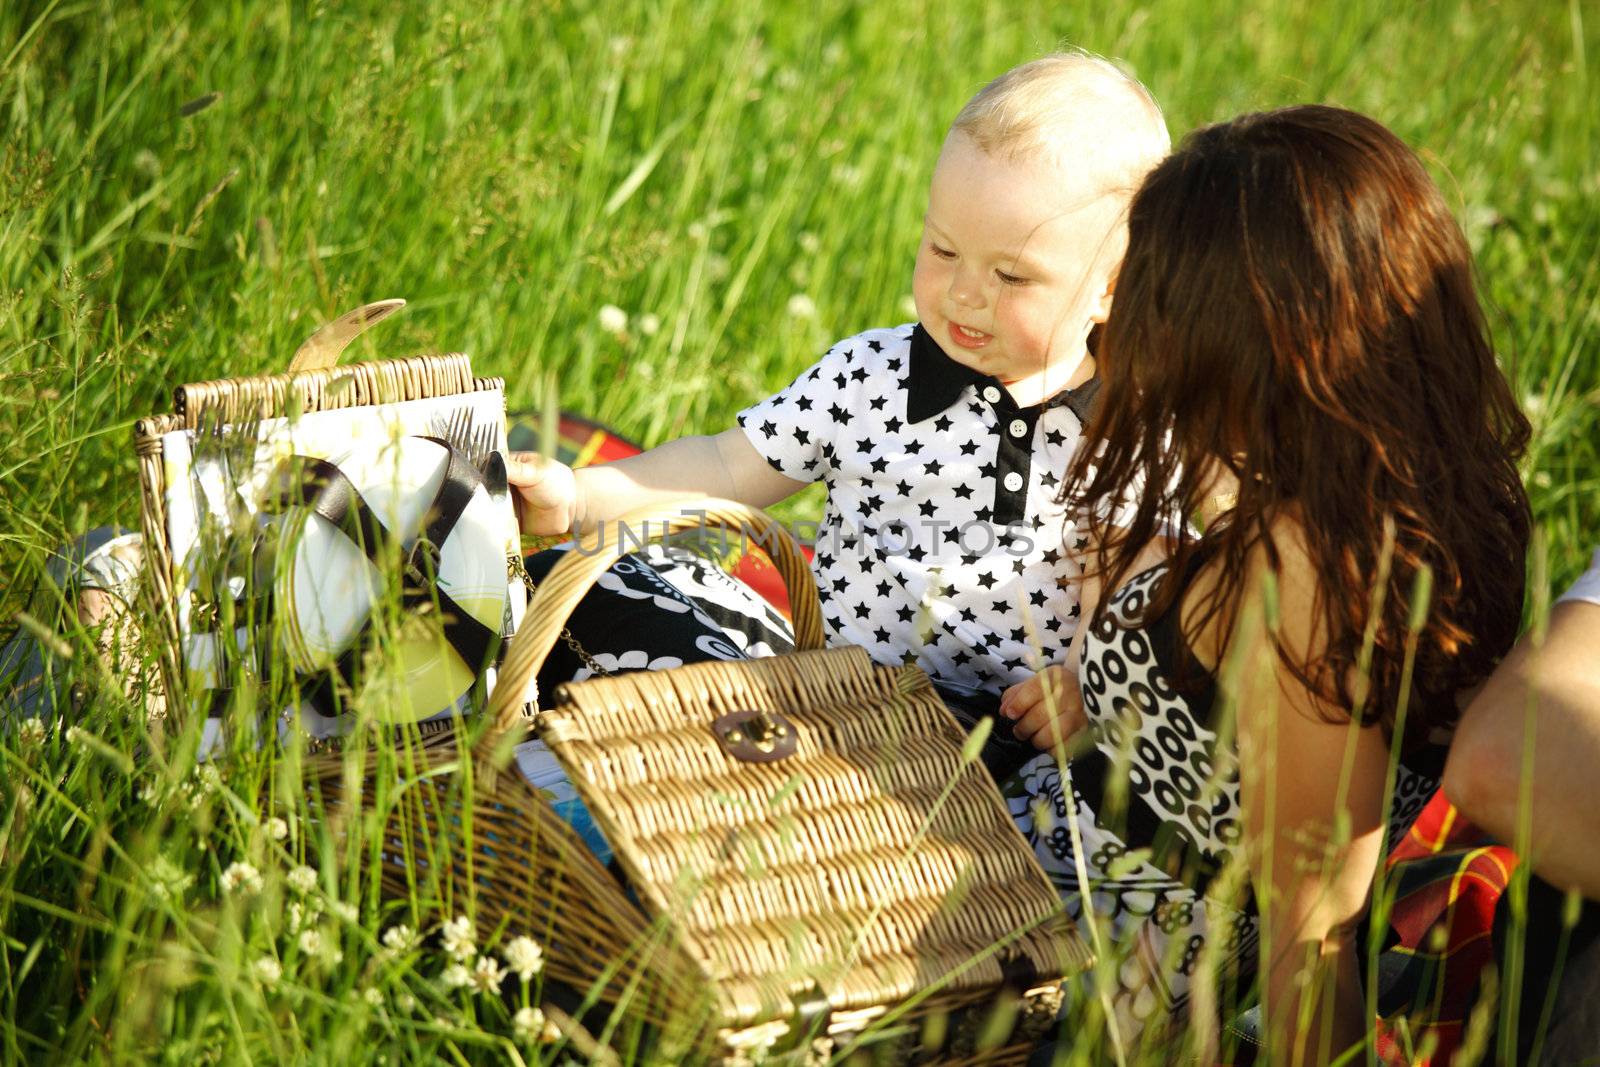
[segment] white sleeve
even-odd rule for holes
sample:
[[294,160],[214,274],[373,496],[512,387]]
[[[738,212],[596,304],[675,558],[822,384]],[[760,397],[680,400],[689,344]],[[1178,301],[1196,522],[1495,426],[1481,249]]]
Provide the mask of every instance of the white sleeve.
[[1594,553],[1591,566],[1558,601],[1581,601],[1600,605],[1600,547]]
[[846,373],[849,369],[851,339],[841,341],[779,393],[738,413],[737,422],[752,445],[776,471],[795,481],[814,483],[830,475],[836,458],[834,441],[854,403],[852,381]]

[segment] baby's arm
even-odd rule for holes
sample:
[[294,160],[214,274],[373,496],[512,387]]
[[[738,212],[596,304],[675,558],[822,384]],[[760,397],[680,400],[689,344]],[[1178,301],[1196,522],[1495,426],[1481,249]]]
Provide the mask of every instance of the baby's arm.
[[767,507],[806,487],[808,483],[791,479],[775,470],[750,443],[744,431],[736,427],[715,435],[680,438],[630,458],[576,470],[533,453],[514,453],[508,461],[508,480],[513,485],[523,531],[534,535],[586,531],[638,508],[667,505],[685,499],[709,496],[731,499],[756,507]]
[[[1042,750],[1054,750],[1087,726],[1078,683],[1078,668],[1082,647],[1103,593],[1103,580],[1095,571],[1098,552],[1090,545],[1074,554],[1084,573],[1077,581],[1079,596],[1078,624],[1068,648],[1064,662],[1047,666],[1037,674],[1008,688],[1002,695],[1000,713],[1013,721],[1013,732],[1018,740],[1030,742]],[[1170,553],[1170,543],[1166,537],[1159,537],[1140,550],[1126,576],[1130,578],[1161,561]]]

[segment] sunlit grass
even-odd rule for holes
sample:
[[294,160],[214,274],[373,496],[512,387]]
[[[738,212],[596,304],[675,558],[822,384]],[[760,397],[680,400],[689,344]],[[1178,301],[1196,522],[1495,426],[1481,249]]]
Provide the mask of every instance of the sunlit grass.
[[[926,180],[944,126],[975,87],[1007,66],[1067,41],[1125,59],[1165,105],[1174,134],[1242,110],[1320,99],[1365,110],[1392,127],[1425,156],[1472,240],[1498,349],[1536,428],[1525,472],[1548,553],[1541,593],[1566,584],[1600,534],[1600,184],[1596,72],[1600,19],[1582,3],[1226,4],[1166,0],[1137,5],[851,3],[319,4],[27,0],[0,5],[0,610],[0,635],[23,609],[54,620],[41,570],[49,548],[100,522],[138,527],[131,421],[170,408],[171,387],[187,381],[278,370],[317,323],[366,300],[403,295],[411,306],[358,344],[348,359],[463,349],[480,374],[504,375],[513,405],[538,411],[551,397],[648,442],[730,426],[733,412],[785,383],[839,336],[912,317],[905,305]],[[541,1047],[514,1036],[513,1004],[439,990],[442,956],[383,956],[382,930],[410,919],[379,898],[367,871],[342,867],[293,806],[276,816],[253,807],[264,770],[242,753],[223,784],[197,779],[188,762],[194,737],[156,741],[135,705],[105,685],[80,716],[81,738],[9,736],[0,796],[0,1045],[6,1059],[498,1059]],[[322,945],[308,953],[289,924],[290,870],[317,870]],[[222,888],[231,864],[250,863],[263,887],[248,893]],[[1083,1063],[1109,1056],[1100,1027],[1076,1049]],[[779,513],[814,514],[815,489]],[[627,313],[624,329],[599,319],[606,304]],[[71,665],[89,662],[89,644],[76,634]]]

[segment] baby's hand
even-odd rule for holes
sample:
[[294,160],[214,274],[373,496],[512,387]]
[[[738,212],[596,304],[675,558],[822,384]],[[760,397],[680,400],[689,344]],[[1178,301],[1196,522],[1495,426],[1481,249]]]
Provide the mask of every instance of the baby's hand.
[[521,532],[531,535],[563,534],[570,530],[576,518],[577,488],[575,474],[569,466],[531,452],[514,452],[507,456],[507,480],[513,491],[513,499]]
[[1000,715],[1013,721],[1013,733],[1018,740],[1030,742],[1041,750],[1053,749],[1087,726],[1076,672],[1060,664],[1050,666],[1036,675],[1008,688],[1001,696]]

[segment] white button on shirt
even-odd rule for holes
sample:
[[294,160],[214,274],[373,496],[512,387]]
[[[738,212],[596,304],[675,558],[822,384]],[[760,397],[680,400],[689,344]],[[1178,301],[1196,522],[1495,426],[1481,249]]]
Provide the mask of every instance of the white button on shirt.
[[[1060,581],[1078,574],[1069,553],[1083,541],[1055,496],[1082,434],[1082,419],[1095,383],[1032,408],[1019,409],[994,378],[953,362],[919,326],[867,331],[840,342],[780,393],[739,413],[738,421],[752,444],[776,470],[793,479],[829,485],[824,519],[816,534],[814,563],[829,643],[862,645],[879,663],[896,664],[911,656],[934,678],[995,692],[1064,657],[1078,614],[1075,590]],[[1042,646],[1043,660],[1034,659],[1024,609]]]

